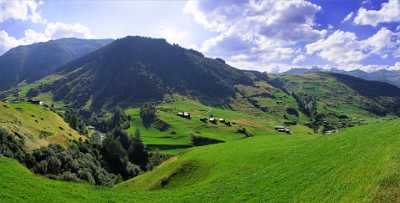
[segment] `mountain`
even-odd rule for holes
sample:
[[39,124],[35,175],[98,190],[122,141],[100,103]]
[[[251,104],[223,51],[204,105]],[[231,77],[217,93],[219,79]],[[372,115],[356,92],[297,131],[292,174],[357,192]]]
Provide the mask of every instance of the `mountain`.
[[371,72],[366,72],[361,70],[357,70],[345,72],[342,73],[349,75],[369,80],[380,81],[392,84],[397,86],[400,87],[400,71],[389,70],[385,70],[381,69],[383,70],[379,70]]
[[304,68],[294,68],[287,71],[281,74],[292,75],[298,75],[314,72],[322,72],[323,70],[323,69],[316,67],[314,67],[310,69]]
[[393,85],[377,81],[370,81],[347,75],[334,73],[320,72],[308,73],[300,75],[280,75],[273,78],[270,82],[275,86],[283,90],[296,98],[301,107],[302,100],[315,99],[316,105],[315,107],[318,112],[336,112],[340,114],[364,116],[370,114],[369,116],[375,115],[382,116],[389,114],[400,114],[400,88]]
[[15,99],[26,96],[49,102],[57,101],[56,104],[68,105],[80,110],[82,116],[89,118],[93,113],[111,110],[117,106],[126,107],[136,107],[148,102],[172,102],[176,99],[175,95],[181,95],[189,99],[196,100],[206,105],[220,105],[227,106],[233,110],[256,116],[268,115],[270,119],[277,121],[306,124],[320,113],[330,114],[334,113],[336,117],[346,115],[350,117],[367,118],[373,116],[398,115],[400,111],[400,89],[392,85],[380,82],[370,81],[335,73],[319,72],[320,69],[304,70],[297,71],[298,74],[268,75],[260,72],[239,70],[228,65],[221,59],[213,59],[205,57],[197,51],[183,48],[177,45],[172,45],[161,39],[148,38],[135,36],[119,39],[101,48],[61,66],[56,72],[28,86],[20,86],[17,91],[9,91],[3,98],[13,94]]
[[56,100],[62,100],[67,103],[76,106],[89,106],[93,110],[99,110],[105,107],[110,107],[139,104],[145,102],[162,100],[166,94],[180,94],[194,98],[210,104],[222,104],[229,100],[235,93],[234,84],[241,84],[252,85],[252,79],[245,73],[226,64],[223,60],[207,58],[197,51],[185,49],[177,45],[171,45],[163,39],[156,39],[140,37],[126,37],[115,41],[110,44],[87,55],[66,64],[55,73],[60,79],[41,87],[40,92],[50,91]]
[[63,38],[65,39],[51,40],[51,41],[24,46],[20,46],[12,49],[0,56],[0,90],[4,90],[13,86],[23,81],[25,81],[29,83],[39,79],[47,75],[66,63],[74,59],[78,58],[103,46],[113,41],[108,39],[96,40],[91,40],[71,38]]
[[352,76],[368,80],[385,82],[400,87],[400,71],[390,70],[383,70],[385,69],[369,72],[364,71],[358,69],[349,71],[337,69],[337,68],[328,69],[323,69],[315,67],[310,69],[304,68],[297,68],[291,69],[281,74],[292,75],[296,75],[314,72],[327,72],[338,73]]

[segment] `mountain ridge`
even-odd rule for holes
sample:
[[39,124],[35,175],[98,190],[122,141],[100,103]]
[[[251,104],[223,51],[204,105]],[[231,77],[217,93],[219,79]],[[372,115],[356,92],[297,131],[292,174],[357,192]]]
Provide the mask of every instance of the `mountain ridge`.
[[44,89],[51,89],[56,99],[63,99],[81,105],[91,101],[95,109],[100,109],[104,106],[121,105],[125,103],[153,101],[162,99],[164,94],[177,93],[190,96],[210,103],[223,103],[234,95],[234,84],[252,84],[251,78],[238,69],[232,67],[217,59],[206,58],[199,52],[183,48],[177,45],[171,45],[163,39],[156,39],[133,36],[129,36],[124,38],[116,40],[108,45],[60,67],[56,74],[62,75],[62,78]]
[[379,81],[391,84],[400,87],[400,71],[396,70],[387,70],[383,69],[370,72],[364,71],[359,69],[348,71],[335,68],[329,69],[324,69],[315,67],[310,69],[306,68],[294,68],[282,73],[283,74],[303,74],[313,72],[325,72],[338,73],[352,76],[368,80],[375,81]]
[[14,86],[23,81],[30,83],[39,79],[55,71],[58,67],[63,65],[67,62],[80,57],[109,43],[113,40],[109,39],[89,39],[67,38],[61,38],[63,39],[51,40],[46,42],[36,43],[29,45],[19,46],[12,49],[0,56],[0,90],[4,90]]

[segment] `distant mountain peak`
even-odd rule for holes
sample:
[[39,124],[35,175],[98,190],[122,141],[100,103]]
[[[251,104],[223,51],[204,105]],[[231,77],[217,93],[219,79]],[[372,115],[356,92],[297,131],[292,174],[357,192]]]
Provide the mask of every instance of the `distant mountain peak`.
[[76,105],[86,105],[89,101],[93,109],[100,109],[104,107],[118,105],[134,105],[149,101],[159,101],[167,94],[179,94],[195,98],[204,102],[219,104],[227,102],[235,93],[234,85],[239,84],[252,84],[252,79],[242,71],[225,64],[219,59],[206,58],[200,53],[196,51],[169,44],[165,39],[159,39],[135,36],[129,36],[116,40],[108,45],[63,66],[58,73],[63,76],[61,80],[54,82],[49,89],[53,92],[56,99],[61,99]]
[[1,56],[0,57],[0,91],[14,86],[23,81],[32,82],[41,78],[51,73],[61,66],[68,62],[91,52],[113,41],[109,39],[98,39],[98,40],[70,38],[62,38],[64,39],[51,40],[47,42],[36,43],[31,45],[19,46],[10,50]]

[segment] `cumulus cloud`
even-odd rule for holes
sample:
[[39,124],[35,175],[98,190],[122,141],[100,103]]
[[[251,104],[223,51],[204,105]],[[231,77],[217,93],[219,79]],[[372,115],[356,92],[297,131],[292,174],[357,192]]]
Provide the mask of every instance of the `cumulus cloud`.
[[364,8],[360,8],[357,13],[357,15],[354,19],[354,23],[361,25],[369,25],[376,26],[381,23],[400,22],[400,0],[389,0],[388,2],[382,3],[381,8],[378,10],[368,10]]
[[385,28],[381,28],[377,33],[367,39],[361,40],[352,32],[336,31],[326,38],[317,41],[306,46],[307,54],[317,54],[322,58],[337,64],[344,64],[359,63],[364,59],[374,54],[385,58],[389,56],[396,57],[400,57],[400,33],[393,32]]
[[249,60],[255,61],[259,64],[263,64],[275,62],[290,62],[295,58],[299,51],[297,47],[298,44],[311,42],[319,39],[325,36],[327,30],[319,30],[315,28],[314,18],[316,13],[322,9],[317,5],[303,0],[281,1],[270,0],[260,1],[251,0],[247,1],[233,1],[235,0],[221,1],[203,0],[201,1],[188,1],[185,7],[184,11],[188,14],[193,16],[195,20],[209,30],[217,33],[217,36],[207,40],[203,44],[202,51],[209,55],[226,57],[228,61],[233,61],[237,64],[246,64],[250,65]]
[[41,3],[41,2],[34,0],[0,0],[0,23],[10,19],[21,20],[25,20],[23,21],[29,20],[33,22],[39,22],[43,21],[43,20],[38,12],[38,7]]
[[19,38],[18,39],[14,37],[9,35],[5,30],[0,30],[0,55],[6,51],[11,48],[21,45],[25,45],[34,43],[47,41],[52,39],[56,39],[68,37],[87,38],[92,37],[90,30],[86,27],[80,24],[69,24],[58,22],[47,22],[47,20],[41,17],[38,8],[42,3],[42,2],[35,0],[0,0],[0,23],[4,22],[8,20],[12,20],[29,21],[33,23],[40,23],[44,26],[44,30],[40,32],[30,29],[25,30],[23,37]]
[[400,71],[400,62],[396,62],[394,65],[389,67],[388,69],[391,70],[396,71]]
[[88,38],[92,37],[90,30],[86,27],[82,25],[78,24],[67,24],[58,22],[56,23],[47,23],[45,28],[43,32],[37,32],[31,29],[25,29],[24,36],[18,39],[14,37],[9,35],[6,31],[0,29],[0,54],[4,53],[11,48],[21,45],[26,45],[34,43],[48,41],[54,39],[64,38],[67,37]]

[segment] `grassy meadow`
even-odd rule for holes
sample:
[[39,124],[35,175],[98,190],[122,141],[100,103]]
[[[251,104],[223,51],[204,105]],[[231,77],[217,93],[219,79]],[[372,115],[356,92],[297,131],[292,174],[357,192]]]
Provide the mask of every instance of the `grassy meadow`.
[[16,134],[25,138],[25,145],[28,150],[34,149],[54,143],[66,145],[70,139],[75,139],[84,138],[64,121],[62,117],[47,108],[46,107],[26,102],[13,104],[0,102],[0,119],[1,127]]
[[252,202],[268,201],[273,202],[390,202],[400,201],[400,191],[398,186],[400,182],[398,170],[400,166],[400,120],[392,120],[346,129],[336,135],[324,136],[301,134],[287,136],[270,133],[245,139],[214,145],[193,148],[169,160],[150,172],[144,174],[122,183],[112,188],[98,187],[85,184],[62,182],[47,179],[34,175],[15,161],[4,158],[0,158],[0,199],[4,201],[55,202],[80,202],[84,201],[109,202],[239,202],[247,201]]

